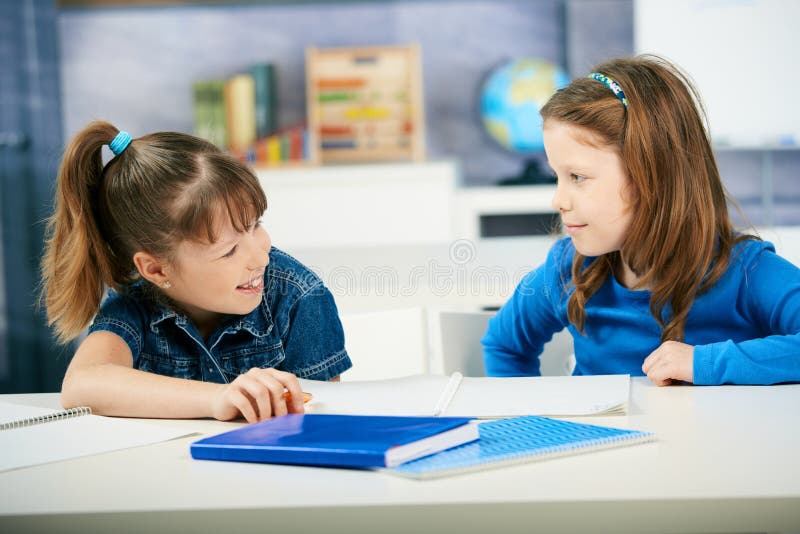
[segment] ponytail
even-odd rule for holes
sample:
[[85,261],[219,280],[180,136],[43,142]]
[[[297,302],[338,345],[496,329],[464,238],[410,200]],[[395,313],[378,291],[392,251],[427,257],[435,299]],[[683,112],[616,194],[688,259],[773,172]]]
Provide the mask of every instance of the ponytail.
[[87,326],[98,309],[106,286],[115,286],[112,253],[100,230],[96,216],[96,204],[103,168],[101,148],[115,137],[119,130],[107,122],[93,122],[75,136],[67,148],[58,172],[54,214],[47,221],[45,249],[41,267],[42,277],[42,295],[47,311],[48,324],[55,327],[56,338],[63,343],[72,340]]

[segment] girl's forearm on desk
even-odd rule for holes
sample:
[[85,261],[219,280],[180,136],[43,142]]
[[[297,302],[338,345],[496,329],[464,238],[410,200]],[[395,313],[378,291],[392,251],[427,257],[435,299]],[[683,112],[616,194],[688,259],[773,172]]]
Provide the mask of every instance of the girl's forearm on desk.
[[94,414],[118,416],[156,418],[193,418],[212,417],[212,399],[225,385],[163,376],[112,363],[102,363],[93,365],[86,365],[76,369],[70,369],[65,378],[62,390],[61,401],[65,408],[77,406],[90,406]]

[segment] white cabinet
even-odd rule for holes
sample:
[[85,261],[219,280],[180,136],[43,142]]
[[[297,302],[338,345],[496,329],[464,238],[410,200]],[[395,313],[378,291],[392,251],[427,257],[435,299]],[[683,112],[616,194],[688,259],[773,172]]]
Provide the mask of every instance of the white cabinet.
[[474,240],[484,236],[481,227],[482,220],[488,217],[521,216],[545,214],[549,216],[556,213],[552,208],[551,202],[556,190],[556,185],[536,185],[532,186],[506,186],[461,188],[456,195],[456,207],[457,235]]
[[342,312],[357,313],[407,307],[427,307],[473,311],[500,306],[513,291],[521,277],[542,261],[555,238],[551,236],[501,239],[481,239],[480,230],[482,217],[508,214],[551,213],[550,202],[555,189],[551,186],[466,188],[457,186],[461,180],[457,163],[450,161],[439,162],[328,166],[305,168],[258,170],[258,177],[267,194],[268,208],[263,220],[275,245],[296,257],[319,274],[333,294]]
[[459,173],[457,163],[450,161],[439,162],[328,166],[284,169],[262,169],[257,171],[258,178],[267,195],[268,208],[263,220],[276,246],[288,248],[333,248],[343,246],[352,247],[400,244],[420,244],[449,242],[455,237],[454,199]]
[[481,219],[488,216],[519,215],[553,213],[550,203],[556,186],[460,187],[460,168],[454,160],[436,162],[329,166],[280,169],[258,169],[257,175],[268,197],[268,209],[263,220],[276,246],[292,249],[383,246],[390,245],[418,245],[450,243],[458,239],[478,240],[481,236]]

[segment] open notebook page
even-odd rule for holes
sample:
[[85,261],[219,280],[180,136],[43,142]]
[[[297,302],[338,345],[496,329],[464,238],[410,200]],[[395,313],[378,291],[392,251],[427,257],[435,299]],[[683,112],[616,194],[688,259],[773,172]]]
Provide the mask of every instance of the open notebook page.
[[433,375],[418,375],[400,378],[369,381],[337,382],[300,381],[303,390],[312,393],[314,398],[306,407],[307,413],[325,413],[371,415],[435,415],[492,418],[525,415],[575,416],[625,413],[629,395],[629,375],[490,378],[486,377],[463,377],[457,372],[451,376]]
[[[12,429],[0,430],[0,471],[107,452],[165,441],[190,434],[187,430],[151,424],[134,419],[104,417],[87,414],[60,420],[50,421]],[[8,403],[0,403],[0,424],[32,417],[44,416],[59,411],[44,408]]]
[[435,416],[440,400],[450,380],[449,376],[435,375],[415,375],[406,377],[382,380],[342,382],[324,382],[300,379],[302,390],[313,394],[313,398],[306,406],[306,413],[322,413],[358,415]]
[[451,401],[441,415],[448,416],[465,416],[490,418],[529,415],[552,416],[572,416],[624,414],[627,408],[630,388],[630,375],[595,375],[589,376],[503,377],[464,377]]
[[0,424],[8,423],[33,417],[37,417],[47,415],[56,412],[56,410],[32,406],[9,403],[0,403]]

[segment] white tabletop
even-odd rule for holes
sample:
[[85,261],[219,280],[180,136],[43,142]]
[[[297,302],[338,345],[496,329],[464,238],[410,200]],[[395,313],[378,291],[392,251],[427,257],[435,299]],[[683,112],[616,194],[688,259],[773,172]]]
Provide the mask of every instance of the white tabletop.
[[[379,472],[191,460],[188,445],[199,437],[231,429],[239,424],[202,420],[157,422],[198,431],[198,435],[153,445],[0,473],[0,524],[4,532],[231,532],[240,530],[272,532],[614,532],[800,532],[800,385],[697,387],[688,386],[657,388],[641,377],[633,380],[629,415],[573,419],[582,422],[657,432],[658,440],[654,443],[502,468],[428,481],[410,480]],[[58,407],[57,394],[0,396],[1,401]]]

